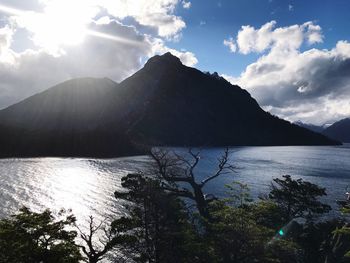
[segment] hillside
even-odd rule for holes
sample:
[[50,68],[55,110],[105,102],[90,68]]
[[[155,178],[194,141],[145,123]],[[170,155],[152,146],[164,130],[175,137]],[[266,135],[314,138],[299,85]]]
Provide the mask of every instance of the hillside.
[[335,123],[323,131],[323,134],[341,142],[350,143],[350,118],[346,118]]
[[123,132],[109,130],[101,125],[105,106],[105,102],[112,90],[117,88],[118,84],[108,79],[81,78],[67,81],[0,111],[0,157],[8,157],[17,156],[21,157],[44,156],[96,156],[103,157],[130,155],[141,153],[129,140]]

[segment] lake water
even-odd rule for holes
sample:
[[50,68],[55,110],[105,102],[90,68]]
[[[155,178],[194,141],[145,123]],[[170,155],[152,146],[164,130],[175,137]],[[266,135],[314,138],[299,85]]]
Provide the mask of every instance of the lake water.
[[[16,212],[23,204],[37,211],[50,208],[57,212],[60,208],[72,209],[79,222],[83,222],[91,214],[101,219],[118,213],[123,213],[123,209],[115,200],[113,196],[114,191],[120,189],[120,178],[128,173],[142,170],[149,162],[148,157],[144,156],[110,159],[45,158],[21,159],[0,159],[0,217],[6,216]],[[245,183],[250,187],[252,196],[255,197],[268,192],[270,184],[273,178],[288,174],[296,178],[301,178],[327,188],[328,196],[324,199],[335,207],[334,200],[343,198],[347,187],[350,183],[350,145],[327,147],[244,147],[232,148],[230,162],[236,167],[235,172],[218,178],[210,183],[206,189],[207,193],[214,193],[220,196],[224,195],[225,189],[223,185],[236,180]],[[217,158],[223,153],[223,149],[219,148],[203,149],[201,153],[201,160],[196,172],[203,177],[209,175],[215,170]],[[175,149],[180,152],[185,152],[185,149]]]

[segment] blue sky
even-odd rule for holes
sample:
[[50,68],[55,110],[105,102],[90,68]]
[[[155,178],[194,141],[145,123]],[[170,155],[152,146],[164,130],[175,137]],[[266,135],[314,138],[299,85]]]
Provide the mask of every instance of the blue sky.
[[[346,40],[350,40],[350,21],[349,17],[350,5],[350,1],[346,0],[306,0],[291,1],[281,0],[238,0],[214,1],[193,0],[191,3],[191,8],[187,10],[179,7],[177,11],[185,20],[187,27],[182,31],[183,37],[178,43],[169,43],[169,46],[179,49],[183,48],[194,52],[199,61],[197,67],[203,70],[216,71],[230,75],[239,75],[245,68],[249,64],[256,60],[257,55],[252,54],[248,55],[234,54],[229,55],[223,45],[223,39],[236,35],[242,25],[251,25],[255,27],[259,27],[267,22],[274,20],[277,22],[279,27],[289,26],[295,24],[301,24],[308,21],[314,21],[322,27],[325,37],[325,41],[317,45],[318,48],[332,48],[339,39]],[[201,22],[206,22],[202,26]]]
[[106,77],[119,82],[139,70],[150,57],[169,52],[179,57],[184,64],[204,71],[217,72],[233,84],[237,84],[248,91],[266,111],[290,121],[300,120],[308,123],[319,124],[330,123],[350,116],[350,35],[350,0],[154,0],[0,0],[0,108],[3,108],[65,80],[78,77]]

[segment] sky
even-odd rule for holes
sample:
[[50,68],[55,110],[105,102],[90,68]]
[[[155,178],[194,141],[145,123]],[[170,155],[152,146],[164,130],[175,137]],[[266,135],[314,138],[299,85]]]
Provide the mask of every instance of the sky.
[[68,79],[79,77],[106,77],[119,82],[139,70],[150,57],[170,51],[181,59],[184,64],[204,71],[217,72],[231,82],[247,90],[265,110],[284,119],[316,124],[330,123],[350,116],[350,35],[350,0],[159,0],[0,0],[0,108],[4,108],[23,99]]

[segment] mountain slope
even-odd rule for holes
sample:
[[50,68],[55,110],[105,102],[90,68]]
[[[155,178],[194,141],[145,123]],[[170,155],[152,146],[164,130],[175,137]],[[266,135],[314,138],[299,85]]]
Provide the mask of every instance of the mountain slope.
[[211,75],[183,65],[178,58],[168,53],[162,56],[156,56],[150,59],[142,69],[119,84],[107,79],[94,79],[90,78],[67,81],[39,94],[35,95],[0,112],[0,156],[87,156],[106,157],[137,153],[136,145],[207,146],[240,145],[321,145],[336,144],[336,142],[321,135],[289,123],[263,111],[247,91],[231,84],[216,74]]
[[335,123],[326,129],[324,130],[323,134],[329,137],[342,142],[350,143],[350,118],[346,118]]
[[325,125],[320,125],[320,126],[307,123],[304,123],[300,121],[297,121],[293,123],[299,126],[310,130],[318,133],[322,133],[326,128]]
[[1,111],[0,112],[0,124],[24,128],[31,130],[46,130],[50,131],[67,130],[86,130],[93,129],[97,123],[96,120],[101,117],[104,107],[104,102],[112,90],[117,88],[118,84],[109,79],[81,78],[67,81],[57,85],[43,92],[34,95]]
[[[248,92],[237,86],[232,85],[227,81],[215,74],[211,75],[203,73],[199,70],[182,65],[179,59],[168,53],[162,56],[155,56],[148,61],[143,69],[121,83],[115,92],[113,102],[119,101],[107,107],[108,111],[105,115],[110,114],[116,116],[126,108],[129,110],[127,115],[118,120],[121,127],[127,123],[126,128],[130,136],[139,142],[155,145],[217,146],[228,145],[308,145],[331,144],[335,142],[323,136],[291,124],[272,116],[261,109],[256,101],[252,98]],[[138,98],[137,103],[134,98]]]
[[27,99],[0,111],[0,157],[22,156],[26,157],[37,156],[91,156],[106,157],[118,155],[128,155],[139,153],[126,135],[121,131],[111,131],[101,126],[106,101],[113,90],[118,88],[118,84],[108,79],[81,78],[67,81],[53,87],[41,93],[32,96]]

